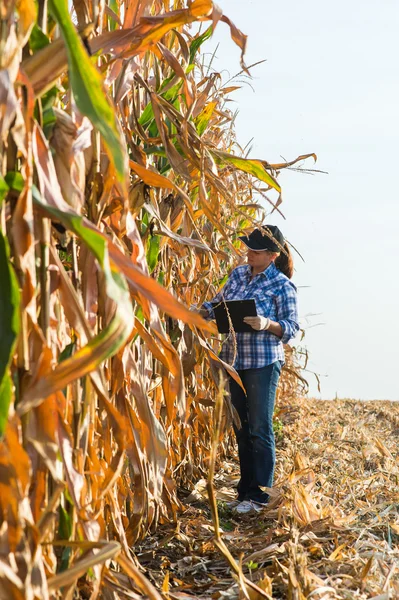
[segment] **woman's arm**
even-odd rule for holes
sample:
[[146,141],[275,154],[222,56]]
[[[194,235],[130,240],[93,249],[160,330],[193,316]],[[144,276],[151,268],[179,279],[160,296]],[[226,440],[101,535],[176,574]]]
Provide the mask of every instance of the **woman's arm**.
[[281,339],[283,336],[283,331],[282,327],[280,323],[275,321],[269,320],[270,323],[267,329],[267,331],[273,334],[279,338]]
[[[281,327],[281,336],[279,336],[282,342],[286,344],[295,337],[299,329],[298,304],[296,287],[290,280],[282,288],[276,298],[278,321],[273,325]],[[270,328],[271,333],[275,333],[277,328],[273,327],[274,331]]]
[[290,282],[288,285],[284,286],[280,292],[276,297],[277,311],[278,321],[274,321],[264,316],[245,317],[244,322],[251,326],[255,330],[259,331],[266,330],[270,333],[281,339],[283,343],[288,343],[288,341],[294,337],[299,329],[298,318],[296,287]]

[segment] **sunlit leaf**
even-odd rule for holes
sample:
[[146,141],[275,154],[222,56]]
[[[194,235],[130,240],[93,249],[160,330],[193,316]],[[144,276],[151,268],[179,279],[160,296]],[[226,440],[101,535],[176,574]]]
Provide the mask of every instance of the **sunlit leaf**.
[[301,161],[303,161],[309,158],[313,158],[316,163],[317,159],[317,156],[314,152],[309,154],[301,155],[295,159],[284,163],[272,164],[269,166],[275,170],[286,168],[292,166]]
[[233,165],[237,168],[253,176],[280,192],[281,188],[274,177],[268,173],[262,161],[254,159],[248,159],[232,155],[226,152],[216,151],[212,152],[216,159],[222,162]]
[[198,135],[202,135],[206,129],[208,124],[217,105],[217,102],[209,102],[206,106],[201,112],[196,119],[195,124],[197,129]]
[[160,246],[160,239],[158,235],[153,235],[155,236],[151,236],[147,253],[147,261],[148,267],[150,272],[152,272],[156,266],[158,261],[158,257]]
[[209,26],[204,33],[197,37],[191,42],[190,47],[190,54],[189,63],[193,63],[195,55],[203,43],[211,37],[213,32],[213,26]]
[[23,36],[23,41],[25,42],[34,24],[36,18],[37,12],[37,6],[34,0],[17,0],[16,5],[20,18],[20,29],[19,34]]

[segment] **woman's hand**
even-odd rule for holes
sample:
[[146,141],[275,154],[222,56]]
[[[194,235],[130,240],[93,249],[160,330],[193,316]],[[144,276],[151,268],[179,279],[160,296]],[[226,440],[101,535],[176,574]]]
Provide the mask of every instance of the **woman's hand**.
[[250,325],[253,329],[258,331],[265,330],[272,334],[281,339],[283,335],[283,330],[281,325],[277,322],[273,321],[266,317],[260,316],[254,317],[246,317],[242,320],[247,324]]
[[260,316],[256,316],[252,317],[244,317],[243,322],[249,325],[255,330],[259,331],[268,329],[270,325],[270,319],[266,317]]
[[191,305],[189,310],[198,314],[205,319],[209,317],[209,312],[207,309],[203,308],[199,308],[195,305]]

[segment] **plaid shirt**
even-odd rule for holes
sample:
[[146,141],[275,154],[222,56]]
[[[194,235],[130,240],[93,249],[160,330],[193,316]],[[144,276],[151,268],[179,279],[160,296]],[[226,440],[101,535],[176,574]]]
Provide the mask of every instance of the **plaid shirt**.
[[237,350],[237,355],[233,366],[234,352],[234,346],[231,333],[227,336],[223,343],[220,358],[238,370],[260,368],[279,360],[284,363],[284,353],[283,344],[288,343],[299,331],[296,287],[273,263],[266,269],[251,280],[251,268],[248,264],[240,266],[232,271],[223,289],[209,302],[205,302],[202,306],[209,311],[210,317],[214,318],[212,307],[212,302],[219,302],[223,299],[228,300],[248,299],[255,298],[257,314],[267,317],[281,325],[284,334],[281,339],[268,331],[236,332]]

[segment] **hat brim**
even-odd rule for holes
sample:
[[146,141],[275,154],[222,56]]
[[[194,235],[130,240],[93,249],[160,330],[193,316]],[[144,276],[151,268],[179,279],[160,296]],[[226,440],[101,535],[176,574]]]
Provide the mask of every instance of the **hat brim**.
[[265,251],[269,249],[262,247],[253,240],[249,240],[249,236],[240,236],[239,239],[250,249],[254,251]]
[[273,244],[274,248],[268,248],[262,247],[253,240],[249,239],[249,236],[245,235],[238,237],[238,239],[242,241],[242,243],[246,245],[246,247],[255,252],[280,252],[280,251],[279,247],[275,244]]

